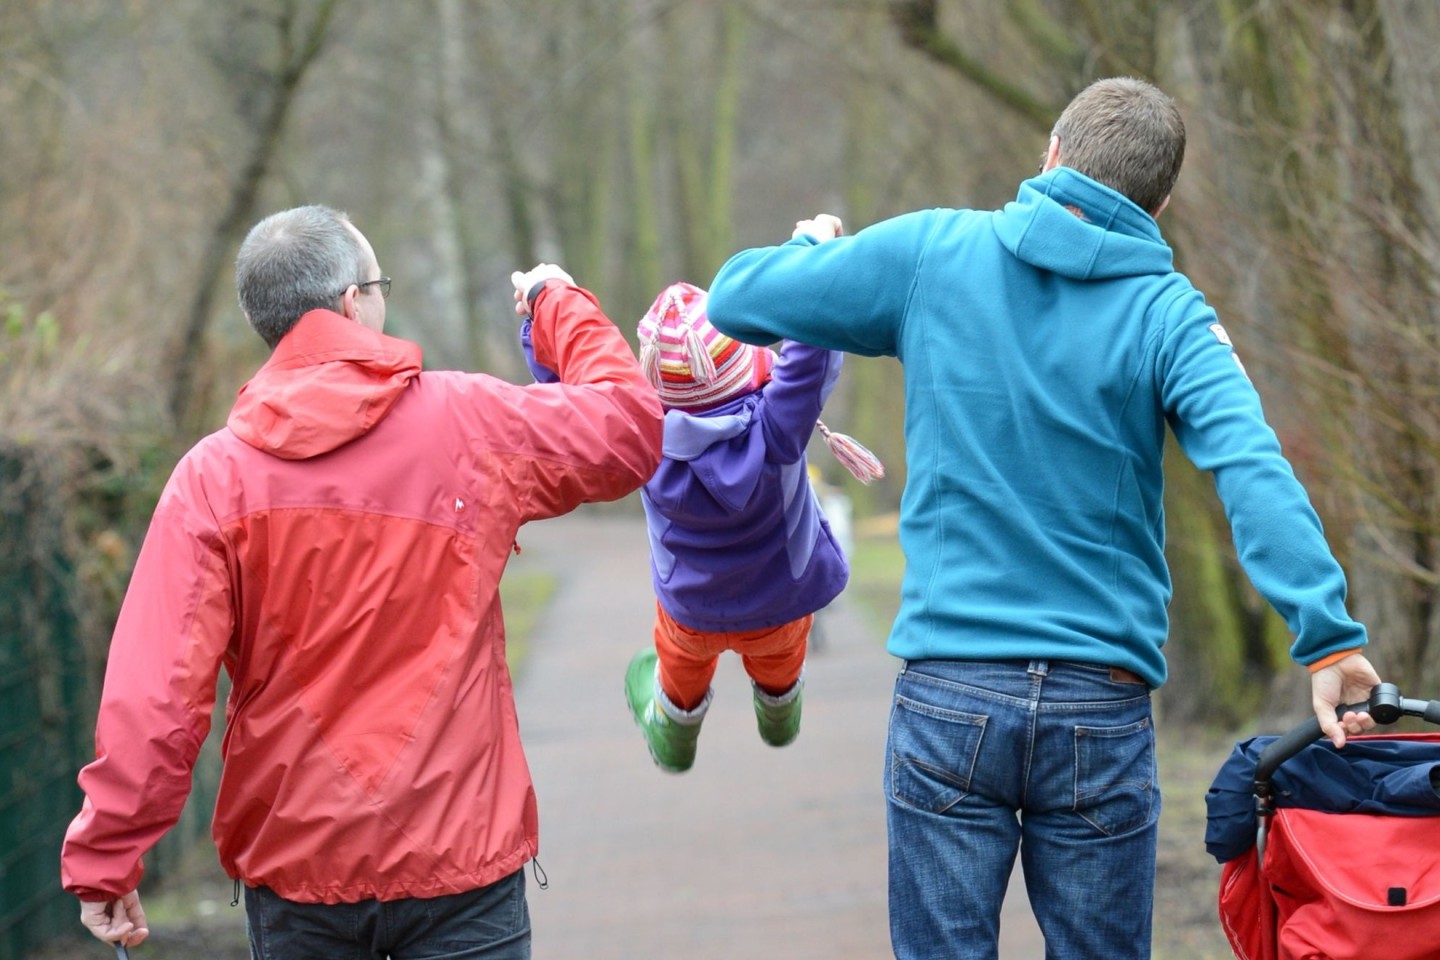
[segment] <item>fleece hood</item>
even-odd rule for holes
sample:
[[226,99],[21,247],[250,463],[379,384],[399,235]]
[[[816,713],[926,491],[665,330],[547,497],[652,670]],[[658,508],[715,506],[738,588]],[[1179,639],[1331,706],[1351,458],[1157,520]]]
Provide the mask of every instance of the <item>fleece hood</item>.
[[1081,280],[1096,280],[1130,276],[1169,274],[1173,269],[1173,255],[1164,241],[1154,218],[1127,198],[1076,171],[1062,166],[1022,184],[1017,198],[992,217],[998,240],[1020,260],[1066,277]]
[[307,312],[280,342],[267,362],[241,389],[226,423],[247,444],[285,460],[301,460],[330,452],[367,432],[384,417],[422,367],[422,353],[418,345],[377,333],[329,310]]
[[[660,476],[670,472],[669,482],[685,477],[684,485],[698,484],[729,511],[740,512],[749,503],[759,483],[766,459],[764,430],[750,430],[760,395],[752,393],[703,416],[695,415],[676,409],[666,411],[662,455],[668,460],[689,465],[688,471],[666,471],[664,462],[654,484],[646,490],[676,509],[683,497],[673,497],[674,491],[662,492],[672,485]],[[731,443],[737,438],[744,438],[740,443]]]

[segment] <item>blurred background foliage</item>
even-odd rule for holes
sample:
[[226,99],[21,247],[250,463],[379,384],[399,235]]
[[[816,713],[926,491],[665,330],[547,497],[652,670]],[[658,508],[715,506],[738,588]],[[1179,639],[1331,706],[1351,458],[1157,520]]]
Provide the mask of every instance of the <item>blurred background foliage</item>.
[[[1185,170],[1161,226],[1185,269],[1220,313],[1351,578],[1353,611],[1372,626],[1376,665],[1407,688],[1434,693],[1440,651],[1440,345],[1437,226],[1440,209],[1440,5],[1423,0],[562,0],[65,0],[8,0],[0,6],[0,533],[5,595],[0,654],[51,708],[32,711],[64,743],[67,777],[83,759],[110,626],[157,494],[177,456],[201,434],[221,427],[233,394],[266,355],[235,306],[230,265],[245,229],[268,212],[298,203],[323,202],[349,211],[395,281],[387,331],[420,342],[430,367],[464,367],[521,379],[507,275],[542,260],[561,262],[628,332],[663,284],[682,279],[704,286],[734,249],[787,239],[795,220],[828,210],[851,229],[922,206],[998,207],[1035,168],[1058,110],[1091,79],[1121,73],[1151,78],[1179,100],[1190,134]],[[1306,710],[1304,677],[1287,663],[1288,633],[1240,572],[1210,480],[1173,456],[1167,505],[1174,594],[1170,684],[1159,701],[1168,722],[1234,725]],[[874,487],[847,486],[860,521],[883,529],[904,485],[901,370],[893,360],[852,358],[825,419],[875,448],[891,472]],[[42,787],[1,781],[0,818]],[[0,749],[31,736],[7,725]],[[19,921],[0,918],[0,945]]]

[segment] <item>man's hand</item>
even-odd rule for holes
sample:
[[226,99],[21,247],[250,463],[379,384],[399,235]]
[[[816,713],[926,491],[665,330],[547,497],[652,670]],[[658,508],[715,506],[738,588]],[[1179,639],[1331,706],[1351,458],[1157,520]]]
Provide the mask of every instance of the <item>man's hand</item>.
[[843,235],[843,223],[838,217],[828,214],[818,214],[814,218],[798,221],[792,234],[792,239],[803,235],[807,235],[821,242],[827,241]]
[[574,281],[569,274],[557,265],[542,263],[526,272],[516,271],[511,274],[511,281],[515,288],[514,294],[516,313],[521,316],[530,316],[530,308],[528,297],[530,291],[536,284],[549,279],[559,279],[569,285],[574,285]]
[[1338,748],[1343,747],[1347,735],[1357,735],[1374,728],[1376,724],[1368,712],[1347,711],[1343,717],[1337,718],[1336,709],[1343,704],[1359,704],[1367,701],[1374,686],[1382,681],[1368,660],[1358,652],[1312,673],[1312,706],[1325,736]]
[[103,942],[133,946],[141,943],[148,937],[149,931],[138,893],[134,890],[119,899],[106,902],[93,902],[81,901],[81,922],[95,937]]

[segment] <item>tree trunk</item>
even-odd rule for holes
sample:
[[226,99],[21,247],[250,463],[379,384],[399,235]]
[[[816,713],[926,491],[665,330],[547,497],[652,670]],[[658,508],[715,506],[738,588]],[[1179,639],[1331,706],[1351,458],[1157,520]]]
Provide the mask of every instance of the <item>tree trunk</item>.
[[286,0],[278,7],[274,21],[280,57],[278,69],[268,76],[268,104],[257,126],[246,160],[232,186],[227,206],[207,241],[200,261],[194,293],[179,337],[172,351],[173,378],[169,394],[169,411],[176,428],[187,432],[196,428],[196,383],[205,334],[211,319],[219,280],[230,261],[231,253],[254,217],[259,192],[280,144],[285,123],[306,74],[324,48],[334,14],[343,0],[321,0],[309,25],[300,23],[303,0]]

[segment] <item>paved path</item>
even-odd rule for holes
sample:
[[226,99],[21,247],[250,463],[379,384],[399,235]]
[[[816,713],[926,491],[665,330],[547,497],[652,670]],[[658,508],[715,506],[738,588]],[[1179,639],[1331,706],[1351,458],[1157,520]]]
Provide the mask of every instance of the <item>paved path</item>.
[[[522,528],[512,570],[547,568],[561,577],[555,600],[538,625],[516,691],[523,740],[539,796],[542,864],[550,889],[529,885],[536,959],[725,960],[771,955],[792,960],[870,960],[891,956],[886,916],[884,803],[881,785],[886,721],[896,664],[842,598],[827,614],[825,643],[809,658],[802,730],[797,742],[780,750],[764,745],[755,731],[748,681],[733,654],[722,657],[694,768],[681,776],[655,768],[624,704],[622,675],[631,654],[649,641],[653,612],[643,520],[587,507],[575,515]],[[1007,900],[1001,956],[1005,960],[1043,956],[1043,947],[1018,884]]]

